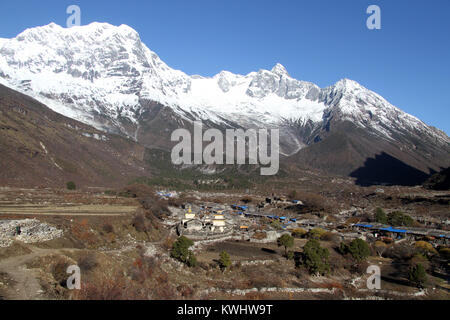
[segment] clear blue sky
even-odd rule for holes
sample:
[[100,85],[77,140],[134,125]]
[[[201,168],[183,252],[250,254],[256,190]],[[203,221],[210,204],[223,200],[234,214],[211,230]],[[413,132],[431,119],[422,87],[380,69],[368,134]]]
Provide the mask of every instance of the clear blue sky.
[[[210,76],[224,70],[243,74],[263,68],[270,69],[277,62],[283,63],[293,77],[313,82],[322,87],[330,85],[342,78],[350,78],[385,97],[389,102],[450,134],[450,0],[389,0],[385,1],[375,0],[165,0],[158,1],[144,0],[94,0],[45,0],[37,1],[14,0],[0,2],[0,37],[12,38],[25,29],[53,22],[65,26],[67,5],[78,4],[82,11],[82,25],[95,21],[108,22],[115,25],[126,24],[137,30],[148,47],[159,55],[170,66],[191,74]],[[382,29],[371,31],[366,28],[366,9],[371,3],[381,6]]]

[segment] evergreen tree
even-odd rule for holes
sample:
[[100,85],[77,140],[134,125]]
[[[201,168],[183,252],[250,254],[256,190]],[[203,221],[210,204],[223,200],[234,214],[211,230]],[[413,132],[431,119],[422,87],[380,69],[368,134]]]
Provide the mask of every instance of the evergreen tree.
[[371,251],[369,246],[364,240],[360,239],[354,239],[354,240],[350,242],[346,249],[351,255],[355,261],[360,262],[364,260],[368,257],[370,256]]
[[311,274],[316,274],[325,275],[330,271],[330,267],[328,259],[329,257],[329,253],[328,249],[321,247],[319,241],[314,239],[310,239],[306,244],[303,249],[303,264],[306,268]]
[[389,223],[388,222],[387,216],[383,209],[379,208],[377,208],[375,212],[375,221],[379,223],[385,224]]
[[427,275],[424,267],[420,264],[415,264],[417,265],[412,266],[409,271],[409,280],[418,287],[421,288],[425,284],[427,277]]
[[294,239],[291,235],[287,234],[283,234],[280,238],[277,239],[277,243],[279,247],[283,246],[285,249],[285,255],[287,258],[287,249],[293,247],[294,243]]
[[224,270],[230,267],[232,263],[231,260],[230,256],[226,251],[222,251],[220,255],[219,264],[221,269]]
[[189,246],[190,247],[194,244],[193,241],[183,236],[181,236],[174,243],[170,254],[172,258],[179,260],[179,261],[187,264],[188,266],[193,267],[197,264],[197,261],[192,251],[189,250]]

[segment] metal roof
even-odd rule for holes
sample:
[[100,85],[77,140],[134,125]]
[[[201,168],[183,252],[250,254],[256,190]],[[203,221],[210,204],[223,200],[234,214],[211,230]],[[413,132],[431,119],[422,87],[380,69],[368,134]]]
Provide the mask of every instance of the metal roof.
[[388,226],[377,224],[370,225],[372,224],[357,223],[359,224],[354,224],[354,226],[364,228],[369,228],[369,229],[385,231],[399,233],[404,233],[420,235],[426,236],[426,235],[450,239],[450,235],[449,232],[441,230],[437,230],[421,228],[409,228],[401,229],[395,228],[391,226]]
[[355,224],[355,226],[360,227],[368,228],[372,228],[373,226],[374,225],[364,224]]
[[396,229],[392,227],[388,227],[386,228],[379,228],[379,230],[391,232],[402,233],[406,233],[407,231],[408,230],[400,229]]

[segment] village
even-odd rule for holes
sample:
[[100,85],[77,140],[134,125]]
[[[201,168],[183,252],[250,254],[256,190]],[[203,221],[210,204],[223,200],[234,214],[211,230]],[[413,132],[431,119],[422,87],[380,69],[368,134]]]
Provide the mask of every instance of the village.
[[[357,216],[362,212],[357,210],[343,211],[337,220],[328,220],[318,216],[305,218],[295,213],[295,208],[301,208],[304,203],[300,200],[290,200],[286,197],[279,197],[273,196],[258,204],[227,204],[205,203],[201,205],[195,204],[184,204],[180,210],[174,210],[174,214],[165,222],[176,227],[177,236],[183,235],[193,240],[220,240],[235,239],[263,243],[273,242],[286,233],[290,234],[300,229],[308,232],[317,229],[332,233],[342,241],[360,239],[371,242],[379,240],[389,243],[411,242],[425,240],[432,243],[434,247],[450,244],[450,231],[432,228],[437,225],[429,219],[421,218],[426,227],[396,227],[385,224],[364,222],[354,223],[348,223],[349,218]],[[175,193],[168,193],[160,192],[159,196],[166,197],[176,196]],[[449,227],[450,219],[440,222]]]

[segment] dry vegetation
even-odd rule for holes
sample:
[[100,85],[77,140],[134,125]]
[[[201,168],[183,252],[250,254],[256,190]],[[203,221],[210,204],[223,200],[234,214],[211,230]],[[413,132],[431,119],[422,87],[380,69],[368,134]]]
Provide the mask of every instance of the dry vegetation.
[[[405,272],[410,265],[422,264],[430,275],[440,270],[448,259],[448,248],[444,247],[432,250],[426,243],[417,243],[415,247],[380,242],[372,243],[370,256],[367,261],[356,263],[349,254],[339,252],[340,240],[336,234],[319,228],[310,231],[300,228],[293,231],[295,239],[292,251],[295,259],[289,260],[284,257],[284,248],[280,248],[274,243],[262,244],[238,241],[228,241],[211,244],[195,252],[199,264],[191,269],[167,256],[177,237],[161,224],[163,218],[170,214],[169,207],[181,207],[185,202],[198,203],[216,198],[213,193],[200,200],[189,193],[183,193],[180,199],[162,200],[156,196],[153,189],[147,186],[135,184],[106,194],[102,191],[90,192],[46,192],[55,196],[48,199],[38,198],[56,205],[70,201],[74,204],[108,203],[116,206],[135,205],[137,209],[131,214],[107,217],[95,216],[43,216],[39,218],[65,231],[64,237],[33,246],[46,251],[26,263],[28,268],[35,271],[46,297],[53,299],[114,300],[131,299],[219,299],[223,298],[254,299],[309,299],[355,297],[366,297],[369,293],[361,293],[351,284],[351,280],[365,275],[368,263],[380,264],[387,275],[382,286],[397,292],[416,292],[408,281]],[[318,239],[321,245],[329,251],[330,273],[324,277],[313,276],[298,260],[308,239]],[[326,221],[337,219],[335,212],[337,206],[334,197],[300,191],[296,191],[295,197],[306,203],[304,211],[299,213],[305,218],[321,218]],[[72,264],[77,264],[82,270],[82,291],[70,291],[65,286],[65,269]],[[29,254],[34,250],[32,246],[15,243],[13,247],[0,250],[0,260]],[[228,203],[257,203],[265,199],[260,195],[244,196],[230,193],[219,198]],[[232,266],[225,271],[220,269],[218,259],[223,250],[231,256]],[[261,224],[253,239],[265,239],[269,222]],[[445,285],[438,278],[430,276],[428,287],[441,287]],[[22,190],[30,199],[42,193]],[[362,217],[356,216],[348,219],[347,224],[361,221]],[[442,296],[442,292],[431,291],[429,298]],[[268,288],[280,288],[279,292],[261,291]],[[307,292],[311,288],[325,290],[315,293]],[[8,201],[18,195],[7,194]],[[304,287],[305,291],[288,291]],[[383,297],[391,297],[386,294],[378,294]]]

